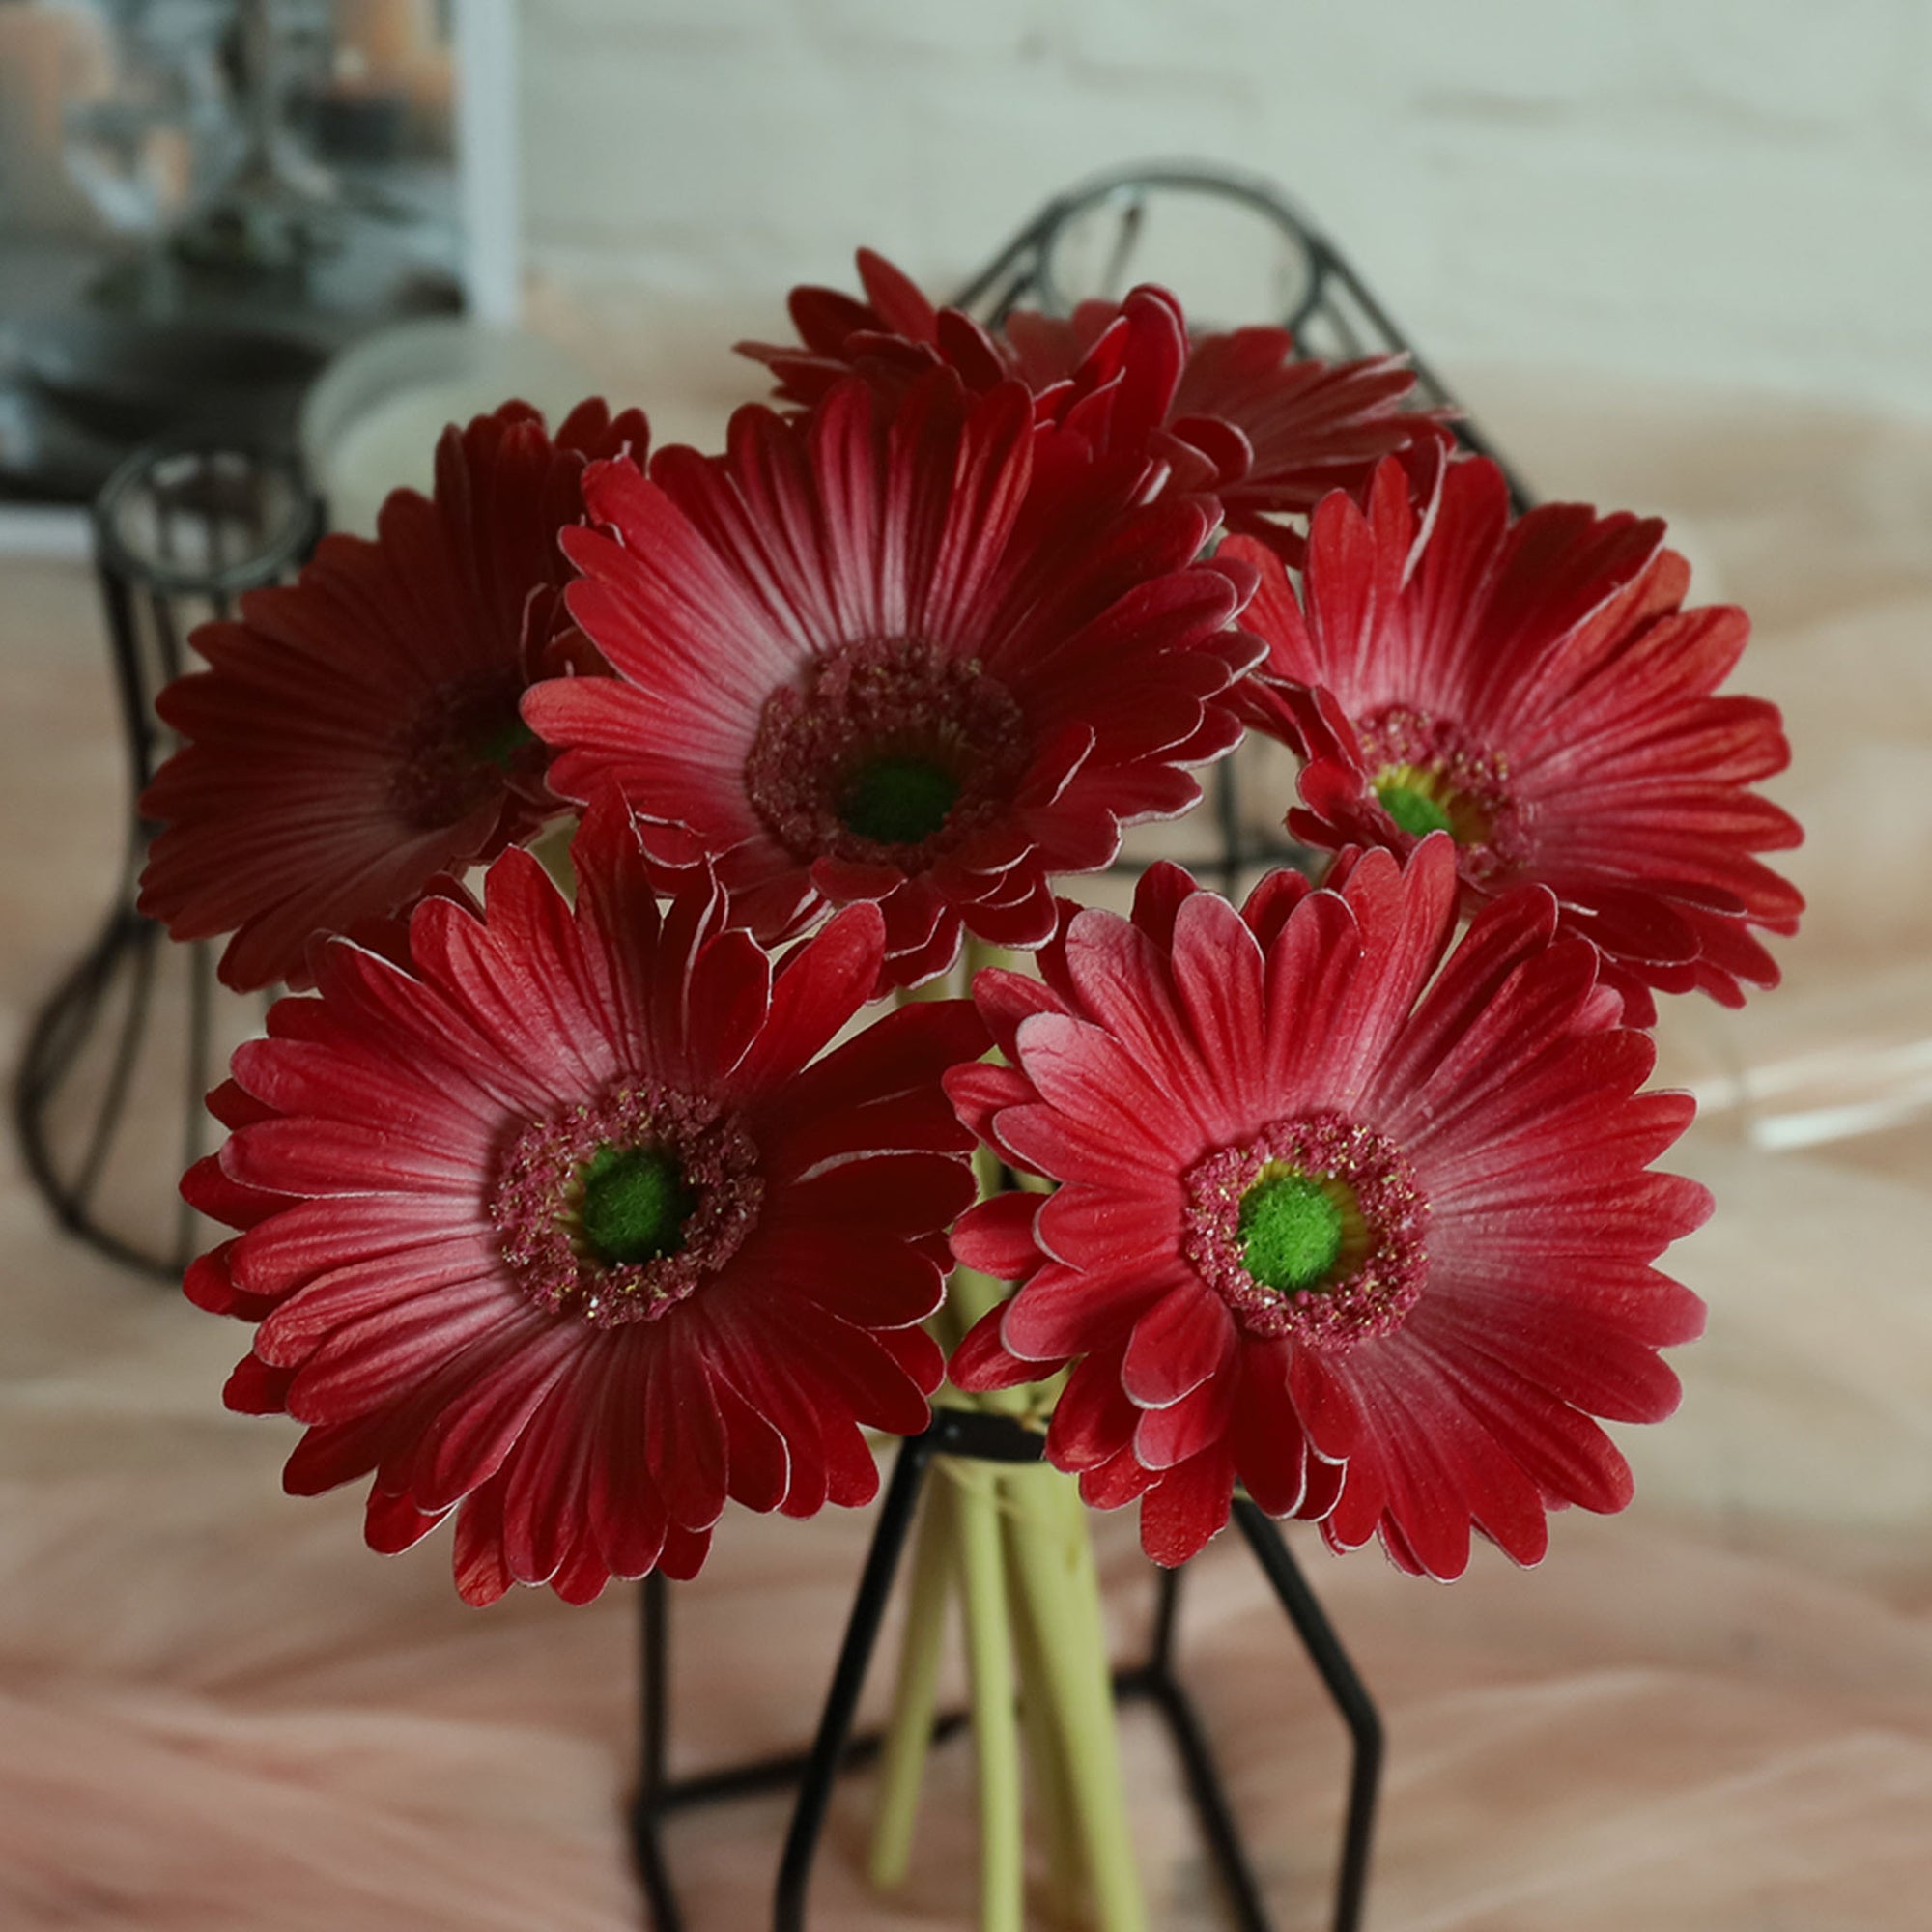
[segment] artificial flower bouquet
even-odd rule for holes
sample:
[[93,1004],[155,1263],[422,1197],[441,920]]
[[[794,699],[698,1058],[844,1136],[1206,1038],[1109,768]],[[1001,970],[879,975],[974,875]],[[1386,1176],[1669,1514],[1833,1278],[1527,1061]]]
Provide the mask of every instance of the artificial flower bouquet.
[[[1787,759],[1776,710],[1719,691],[1747,637],[1741,611],[1687,606],[1688,571],[1657,520],[1560,503],[1515,514],[1501,473],[1413,399],[1400,360],[1304,361],[1272,327],[1191,337],[1164,290],[984,327],[862,254],[863,296],[796,290],[797,344],[745,346],[778,378],[778,406],[740,410],[720,453],[650,447],[645,417],[585,403],[554,430],[519,403],[443,434],[432,497],[396,492],[372,541],[327,536],[295,584],[252,592],[158,704],[181,742],[143,802],[158,822],[141,903],[182,939],[225,935],[228,984],[291,986],[210,1101],[228,1137],[183,1183],[193,1205],[237,1231],[189,1271],[191,1300],[256,1324],[226,1402],[303,1425],[285,1481],[298,1494],[366,1480],[368,1543],[400,1552],[453,1517],[457,1588],[479,1605],[522,1582],[582,1604],[613,1578],[696,1576],[728,1502],[800,1518],[875,1495],[874,1432],[919,1434],[938,1402],[999,1406],[1044,1431],[1047,1467],[960,1471],[927,1496],[873,1864],[902,1871],[947,1603],[964,1601],[981,1765],[985,1924],[1017,1924],[1018,1710],[1063,1890],[1113,1928],[1139,1923],[1083,1508],[1136,1506],[1147,1554],[1179,1565],[1227,1523],[1234,1494],[1437,1579],[1462,1574],[1476,1535],[1534,1564],[1556,1508],[1621,1509],[1631,1475],[1602,1423],[1660,1420],[1679,1394],[1660,1351],[1699,1332],[1701,1304],[1656,1264],[1709,1209],[1703,1188],[1653,1167],[1691,1119],[1689,1096],[1647,1090],[1657,993],[1700,990],[1729,1005],[1777,976],[1759,935],[1793,931],[1801,899],[1757,855],[1800,835],[1752,786]],[[1313,869],[1269,869],[1237,905],[1163,862],[1140,875],[1129,916],[1070,903],[1057,882],[1119,865],[1124,827],[1183,814],[1249,731],[1299,754],[1298,795],[1277,805]]]

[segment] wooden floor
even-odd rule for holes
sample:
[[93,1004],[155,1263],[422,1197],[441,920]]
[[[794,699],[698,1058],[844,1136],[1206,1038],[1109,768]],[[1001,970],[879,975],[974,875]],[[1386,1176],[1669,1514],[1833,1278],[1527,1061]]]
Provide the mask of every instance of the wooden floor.
[[[1705,592],[1746,602],[1759,625],[1740,684],[1787,705],[1799,763],[1778,790],[1813,834],[1793,867],[1815,906],[1782,991],[1735,1017],[1700,1006],[1667,1015],[1665,1063],[1708,1102],[1683,1161],[1718,1190],[1719,1218],[1678,1254],[1681,1273],[1711,1301],[1710,1338],[1678,1357],[1689,1395],[1671,1425],[1624,1433],[1638,1469],[1638,1502],[1620,1520],[1564,1519],[1537,1573],[1491,1557],[1447,1590],[1299,1546],[1388,1715],[1392,1753],[1370,1922],[1388,1932],[1913,1932],[1932,1912],[1932,433],[1772,406],[1613,397],[1499,383],[1480,397],[1492,431],[1547,491],[1681,513]],[[480,1614],[455,1601],[441,1539],[391,1562],[362,1551],[355,1495],[293,1502],[277,1487],[291,1427],[225,1415],[217,1392],[246,1335],[58,1236],[8,1146],[0,1179],[0,1923],[10,1928],[613,1932],[641,1922],[618,1826],[629,1776],[633,1591],[576,1612],[530,1594]],[[14,1055],[29,1012],[104,911],[121,838],[123,776],[90,584],[72,567],[0,561],[0,1043]],[[798,1525],[734,1517],[701,1583],[679,1594],[677,1759],[688,1766],[799,1737],[810,1720],[867,1526],[853,1518]],[[1237,1548],[1216,1546],[1200,1564],[1183,1646],[1284,1929],[1321,1926],[1341,1772],[1339,1735]],[[970,1751],[958,1743],[938,1752],[914,1882],[890,1902],[865,1893],[866,1779],[840,1789],[816,1892],[818,1924],[854,1932],[971,1922]],[[762,1800],[682,1821],[671,1835],[697,1930],[754,1926],[783,1818]],[[1208,1879],[1151,1719],[1132,1717],[1126,1746],[1155,1927],[1217,1924]],[[170,1092],[113,1173],[117,1211],[167,1202],[176,1122]],[[1126,1649],[1148,1587],[1124,1521],[1103,1535]]]

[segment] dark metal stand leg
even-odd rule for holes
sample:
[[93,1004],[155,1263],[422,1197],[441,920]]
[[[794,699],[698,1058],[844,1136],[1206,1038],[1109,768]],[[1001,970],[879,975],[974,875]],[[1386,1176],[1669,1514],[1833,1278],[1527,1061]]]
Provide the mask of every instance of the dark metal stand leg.
[[1156,1706],[1168,1727],[1202,1833],[1219,1873],[1239,1932],[1272,1932],[1261,1886],[1249,1859],[1193,1702],[1176,1677],[1162,1670],[1133,1688]]
[[[13,1089],[14,1125],[28,1172],[64,1229],[129,1266],[178,1281],[193,1251],[187,1244],[193,1217],[170,1212],[176,1238],[159,1251],[122,1236],[97,1217],[96,1190],[126,1117],[128,1098],[149,1030],[161,932],[131,910],[111,915],[93,946],[58,984],[29,1023]],[[112,1038],[104,1073],[83,1126],[57,1146],[50,1117],[78,1061],[96,1035]]]
[[667,1780],[668,1734],[668,1586],[661,1574],[653,1573],[643,1582],[639,1673],[639,1775],[631,1819],[634,1858],[649,1907],[653,1932],[681,1932],[682,1920],[665,1857],[660,1830]]
[[[852,1735],[852,1720],[931,1458],[947,1429],[938,1424],[928,1435],[904,1440],[899,1449],[812,1747],[676,1779],[668,1776],[668,1584],[655,1573],[642,1585],[639,1705],[639,1776],[630,1819],[634,1860],[649,1905],[653,1932],[681,1932],[683,1921],[662,1842],[662,1821],[672,1812],[708,1803],[790,1789],[798,1793],[777,1889],[774,1924],[781,1928],[802,1927],[811,1863],[836,1778],[841,1771],[876,1758],[882,1742],[877,1734]],[[934,1723],[935,1740],[964,1728],[964,1713],[952,1713]]]
[[1175,1669],[1179,1605],[1185,1569],[1160,1570],[1148,1662],[1115,1674],[1116,1696],[1124,1699],[1142,1698],[1155,1705],[1168,1728],[1203,1835],[1219,1873],[1238,1932],[1271,1932],[1261,1885],[1246,1852],[1198,1713]]
[[1177,1683],[1169,1680],[1151,1692],[1169,1728],[1203,1834],[1222,1881],[1235,1924],[1243,1932],[1273,1932],[1259,1878],[1248,1857],[1193,1704]]
[[1244,1497],[1234,1504],[1235,1518],[1348,1727],[1353,1744],[1353,1758],[1333,1923],[1336,1932],[1357,1932],[1364,1901],[1384,1739],[1380,1719],[1370,1695],[1290,1551],[1277,1524]]
[[932,1451],[932,1432],[901,1443],[859,1588],[786,1840],[775,1894],[774,1932],[803,1932],[806,1899],[811,1865],[835,1780],[844,1755],[856,1707],[903,1551]]
[[1212,784],[1217,831],[1221,846],[1220,892],[1232,900],[1237,897],[1243,858],[1243,844],[1235,759],[1231,756],[1222,759],[1215,767]]
[[1171,1668],[1178,1631],[1180,1599],[1186,1574],[1184,1567],[1157,1570],[1156,1604],[1151,1631],[1147,1670],[1166,1673]]

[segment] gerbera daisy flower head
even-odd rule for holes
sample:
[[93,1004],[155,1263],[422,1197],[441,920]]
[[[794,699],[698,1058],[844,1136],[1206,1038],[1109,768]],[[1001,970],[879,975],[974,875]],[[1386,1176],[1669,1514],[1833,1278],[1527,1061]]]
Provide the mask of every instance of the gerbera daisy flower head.
[[1254,582],[1247,565],[1201,559],[1212,506],[1193,497],[1137,503],[1138,456],[1110,457],[1072,426],[1036,425],[1029,392],[1014,383],[970,397],[951,370],[935,369],[895,400],[852,380],[798,423],[757,407],[738,412],[724,458],[668,448],[641,477],[627,465],[594,469],[585,488],[596,527],[570,532],[565,546],[582,573],[569,606],[616,676],[543,683],[525,698],[525,718],[558,753],[549,781],[570,797],[614,781],[639,816],[656,876],[668,885],[693,866],[715,865],[738,918],[768,942],[802,931],[835,904],[877,901],[887,923],[882,983],[910,986],[949,968],[967,929],[999,947],[1037,947],[1055,927],[1052,874],[1099,868],[1116,856],[1123,824],[1181,812],[1201,795],[1186,768],[1226,753],[1241,729],[1219,700],[1261,649],[1232,624]]
[[1079,352],[1048,367],[1031,368],[1012,344],[957,309],[935,307],[900,270],[868,249],[859,251],[858,262],[866,301],[816,286],[794,289],[789,302],[803,348],[741,342],[739,352],[767,364],[781,380],[776,394],[782,401],[816,404],[840,381],[855,375],[892,398],[936,368],[952,368],[969,393],[981,395],[1019,375],[1033,390],[1037,420],[1069,425],[1094,449],[1119,459],[1136,455],[1144,465],[1138,494],[1195,493],[1245,469],[1250,455],[1244,439],[1221,425],[1205,422],[1195,442],[1174,435],[1167,422],[1186,358],[1187,335],[1179,304],[1169,292],[1150,284],[1137,288],[1081,334]]
[[516,402],[442,435],[432,498],[399,489],[384,504],[375,540],[328,535],[295,583],[245,594],[236,619],[202,625],[190,639],[210,667],[178,679],[158,696],[156,709],[183,740],[142,797],[143,814],[162,824],[144,871],[140,907],[184,940],[232,933],[219,975],[239,990],[305,980],[309,940],[404,912],[435,874],[482,862],[529,837],[561,808],[543,782],[546,754],[518,718],[518,699],[534,676],[594,666],[566,624],[559,598],[569,572],[556,536],[582,516],[582,476],[588,461],[644,455],[649,434],[642,414],[585,402],[551,437],[539,412]]
[[773,369],[781,400],[815,403],[844,375],[857,373],[878,385],[901,385],[943,362],[978,392],[1014,376],[1033,389],[1043,416],[1061,421],[1088,396],[1112,387],[1129,337],[1172,333],[1172,359],[1135,354],[1132,397],[1119,412],[1147,440],[1167,488],[1217,491],[1230,530],[1250,532],[1298,562],[1299,522],[1331,488],[1361,492],[1380,458],[1452,441],[1448,412],[1412,408],[1414,377],[1404,356],[1383,355],[1334,363],[1297,356],[1290,331],[1271,326],[1189,335],[1174,296],[1149,284],[1119,301],[1082,301],[1067,318],[1016,309],[990,331],[958,310],[937,307],[899,269],[867,249],[857,259],[864,299],[815,286],[795,289],[789,301],[799,345],[740,344],[740,351]]
[[982,971],[975,997],[1009,1065],[959,1066],[946,1080],[962,1119],[1012,1166],[1060,1182],[1053,1194],[1006,1193],[968,1209],[952,1235],[960,1262],[1019,1285],[954,1352],[952,1378],[967,1389],[1022,1381],[1074,1364],[1051,1423],[1047,1452],[1099,1507],[1141,1498],[1143,1546],[1160,1563],[1181,1562],[1225,1523],[1237,1480],[1268,1513],[1319,1519],[1337,1548],[1378,1537],[1398,1565],[1443,1578],[1462,1573],[1476,1530],[1524,1564],[1543,1555],[1550,1507],[1621,1508],[1632,1494],[1628,1465],[1595,1419],[1659,1420],[1674,1408],[1679,1386],[1657,1350],[1699,1333],[1702,1304],[1652,1264],[1710,1208],[1700,1185],[1649,1169],[1692,1117],[1689,1095],[1639,1092],[1655,1058],[1648,1036],[1626,1027],[1591,945],[1560,935],[1553,896],[1527,887],[1486,907],[1455,949],[1458,891],[1452,841],[1436,834],[1400,865],[1384,850],[1349,856],[1330,890],[1277,871],[1237,909],[1167,865],[1144,876],[1131,919],[1072,908],[1060,940],[1040,954],[1043,980]]
[[1318,848],[1378,843],[1405,853],[1433,829],[1453,835],[1466,904],[1474,907],[1523,880],[1548,885],[1562,905],[1564,927],[1599,944],[1637,1023],[1655,1019],[1654,991],[1700,988],[1726,1005],[1742,1004],[1745,984],[1775,985],[1778,970],[1755,931],[1794,932],[1804,900],[1755,854],[1798,844],[1801,828],[1750,786],[1784,768],[1790,753],[1775,705],[1718,692],[1748,638],[1748,619],[1735,607],[1685,608],[1689,566],[1664,546],[1662,522],[1573,504],[1544,504],[1512,521],[1502,472],[1483,459],[1378,469],[1366,509],[1338,493],[1315,514],[1298,602],[1285,573],[1261,546],[1236,538],[1225,547],[1256,567],[1264,584],[1243,621],[1268,639],[1269,659],[1244,690],[1244,716],[1306,757],[1289,829]]
[[[1450,412],[1413,408],[1414,376],[1405,356],[1387,354],[1335,363],[1297,355],[1292,333],[1278,327],[1253,326],[1182,337],[1183,357],[1166,406],[1164,427],[1176,443],[1199,451],[1211,466],[1229,531],[1256,535],[1293,563],[1300,559],[1300,526],[1281,520],[1304,518],[1331,489],[1361,494],[1381,458],[1451,446]],[[1016,372],[1036,389],[1049,392],[1083,364],[1123,313],[1123,304],[1089,300],[1065,319],[1017,310],[1001,325]]]
[[884,936],[876,908],[853,906],[774,966],[701,874],[662,912],[622,807],[593,807],[575,841],[580,892],[574,913],[529,853],[510,849],[490,867],[481,915],[451,896],[427,899],[412,915],[408,969],[343,939],[317,949],[318,996],[278,1002],[266,1038],[242,1045],[215,1105],[231,1135],[184,1183],[191,1202],[242,1231],[196,1265],[188,1287],[197,1302],[260,1323],[227,1394],[231,1407],[291,1415],[307,1426],[284,1480],[298,1494],[372,1477],[366,1535],[378,1550],[405,1548],[456,1511],[455,1570],[462,1595],[482,1604],[521,1581],[584,1602],[611,1577],[696,1573],[726,1498],[797,1516],[870,1498],[878,1477],[861,1427],[913,1434],[924,1426],[942,1357],[919,1324],[942,1296],[946,1226],[974,1193],[963,1133],[938,1084],[944,1068],[983,1049],[984,1031],[969,1002],[915,1003],[824,1053],[873,985]]
[[776,393],[780,400],[810,406],[821,401],[839,382],[856,373],[882,386],[900,387],[941,364],[951,364],[978,392],[993,386],[1009,374],[1007,355],[987,330],[960,310],[936,306],[902,270],[872,250],[861,248],[855,256],[864,298],[824,287],[803,284],[792,289],[786,303],[800,341],[790,346],[748,341],[737,343],[737,353],[766,365],[779,380]]

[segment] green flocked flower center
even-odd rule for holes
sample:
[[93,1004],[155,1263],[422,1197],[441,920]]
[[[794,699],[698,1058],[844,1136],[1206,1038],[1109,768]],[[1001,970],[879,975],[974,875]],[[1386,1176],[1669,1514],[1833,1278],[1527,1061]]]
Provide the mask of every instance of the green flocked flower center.
[[1290,1293],[1321,1287],[1332,1277],[1352,1231],[1350,1198],[1344,1184],[1271,1165],[1241,1195],[1236,1229],[1244,1266],[1253,1280],[1278,1293]]
[[579,1172],[583,1194],[578,1219],[583,1244],[598,1263],[608,1266],[644,1264],[678,1252],[685,1243],[685,1224],[696,1204],[676,1158],[661,1149],[603,1144]]
[[1465,781],[1469,775],[1436,761],[1392,763],[1384,766],[1373,781],[1375,793],[1386,812],[1405,833],[1419,838],[1437,831],[1448,831],[1460,846],[1483,845],[1493,834],[1492,815],[1480,795],[1480,788]]
[[838,814],[850,833],[885,845],[920,844],[943,829],[960,794],[960,782],[952,773],[926,758],[888,753],[866,762],[851,775],[838,803]]
[[1454,831],[1452,816],[1443,805],[1424,791],[1397,781],[1385,781],[1376,784],[1377,796],[1389,815],[1403,831],[1418,838],[1435,831]]

